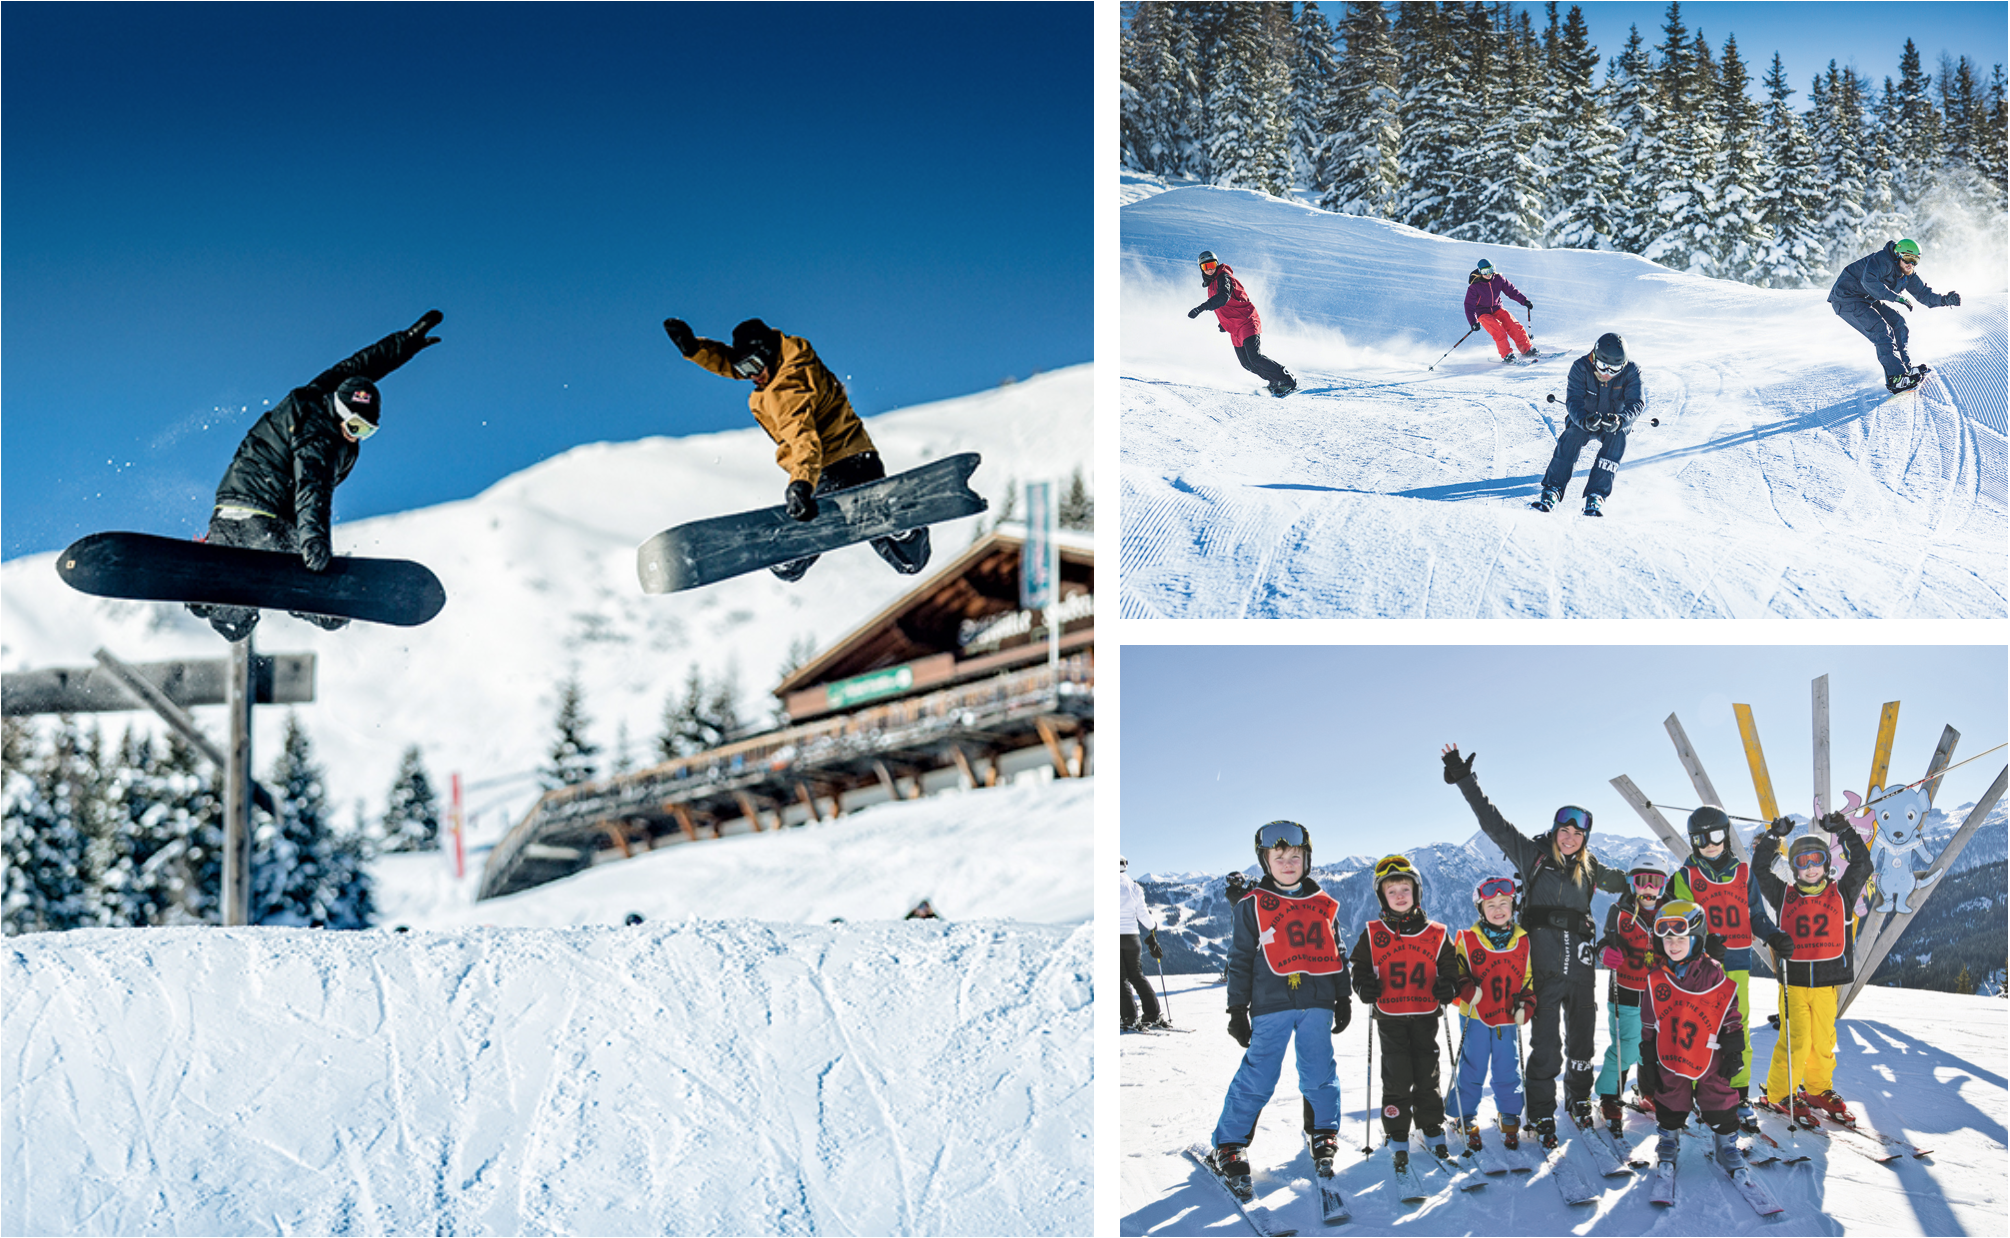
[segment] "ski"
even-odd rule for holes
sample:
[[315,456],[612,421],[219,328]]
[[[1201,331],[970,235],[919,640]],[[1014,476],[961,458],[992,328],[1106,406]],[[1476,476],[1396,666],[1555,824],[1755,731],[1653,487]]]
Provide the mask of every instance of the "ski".
[[1932,1155],[1931,1149],[1922,1148],[1908,1141],[1887,1135],[1859,1121],[1846,1122],[1825,1112],[1819,1112],[1824,1131],[1831,1125],[1842,1131],[1848,1132],[1877,1142],[1892,1150],[1895,1155],[1903,1155],[1918,1158]]
[[[1319,1193],[1322,1223],[1328,1226],[1342,1224],[1351,1220],[1351,1214],[1347,1205],[1345,1195],[1334,1182],[1334,1170],[1332,1157],[1322,1161],[1314,1155],[1314,1183]],[[1308,1155],[1312,1155],[1312,1137],[1310,1132],[1305,1132]]]
[[1741,1167],[1737,1170],[1726,1169],[1712,1154],[1709,1158],[1724,1171],[1736,1190],[1761,1217],[1770,1217],[1784,1212],[1784,1208],[1764,1185],[1753,1176],[1748,1167]]
[[[1796,1147],[1793,1136],[1799,1132],[1790,1130],[1780,1114],[1769,1107],[1754,1104],[1760,1129],[1759,1138],[1772,1145],[1780,1162],[1786,1164],[1805,1162],[1810,1159],[1809,1153]],[[1823,1137],[1819,1131],[1812,1133],[1817,1137]]]
[[1205,1171],[1207,1177],[1221,1187],[1234,1205],[1238,1213],[1256,1234],[1272,1238],[1288,1238],[1298,1232],[1294,1229],[1276,1227],[1271,1215],[1266,1209],[1245,1200],[1211,1162],[1208,1152],[1197,1144],[1189,1144],[1183,1152]]
[[1675,1204],[1676,1161],[1656,1162],[1654,1170],[1654,1187],[1650,1196],[1651,1202],[1658,1205],[1671,1206]]
[[1628,1175],[1631,1171],[1627,1163],[1627,1159],[1614,1144],[1608,1132],[1594,1120],[1579,1122],[1573,1114],[1571,1120],[1586,1137],[1584,1141],[1587,1151],[1603,1176]]
[[1575,1205],[1595,1202],[1601,1198],[1602,1192],[1593,1186],[1589,1179],[1568,1158],[1572,1140],[1565,1140],[1547,1154],[1546,1161],[1552,1178],[1556,1183],[1567,1204]]
[[1509,1172],[1511,1167],[1506,1157],[1483,1138],[1480,1148],[1476,1151],[1468,1145],[1463,1155],[1470,1157],[1484,1175],[1495,1176]]
[[1429,1166],[1431,1172],[1444,1174],[1449,1180],[1449,1184],[1462,1191],[1471,1192],[1482,1188],[1487,1184],[1484,1176],[1478,1173],[1475,1167],[1463,1166],[1456,1155],[1449,1155],[1445,1158],[1438,1157],[1427,1142],[1427,1137],[1420,1131],[1413,1129],[1411,1137],[1414,1157],[1421,1155]]
[[1853,1134],[1861,1136],[1861,1132],[1854,1131],[1849,1127],[1839,1125],[1835,1132],[1824,1126],[1818,1131],[1832,1146],[1841,1147],[1875,1162],[1885,1164],[1899,1160],[1904,1154],[1899,1150],[1865,1136],[1858,1138],[1847,1137]]
[[1425,1186],[1423,1178],[1414,1165],[1407,1162],[1399,1169],[1392,1164],[1390,1172],[1391,1179],[1397,1190],[1399,1199],[1405,1203],[1420,1203],[1429,1199],[1433,1193]]

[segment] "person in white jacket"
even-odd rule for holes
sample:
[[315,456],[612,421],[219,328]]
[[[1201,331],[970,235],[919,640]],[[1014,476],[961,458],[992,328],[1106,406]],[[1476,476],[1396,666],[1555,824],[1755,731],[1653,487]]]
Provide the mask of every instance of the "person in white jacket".
[[[1162,957],[1141,885],[1127,876],[1128,859],[1120,856],[1120,910],[1122,979],[1121,984],[1121,1010],[1123,1027],[1128,1030],[1143,1027],[1170,1026],[1162,1017],[1157,997],[1143,971],[1141,963],[1141,930],[1144,945],[1156,960]],[[1142,1006],[1142,1024],[1138,1021]]]

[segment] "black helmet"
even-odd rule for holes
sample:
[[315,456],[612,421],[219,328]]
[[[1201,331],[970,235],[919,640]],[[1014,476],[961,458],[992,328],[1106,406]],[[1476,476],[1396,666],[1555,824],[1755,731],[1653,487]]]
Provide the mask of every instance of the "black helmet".
[[1271,848],[1281,845],[1301,846],[1305,852],[1305,869],[1309,875],[1312,865],[1312,846],[1309,833],[1301,824],[1292,821],[1279,819],[1265,824],[1255,832],[1254,845],[1260,868],[1266,877],[1270,876],[1266,854]]
[[[1687,820],[1687,833],[1692,846],[1700,850],[1701,846],[1720,841],[1729,846],[1732,835],[1732,829],[1729,817],[1720,807],[1706,805],[1693,811]],[[1711,833],[1722,831],[1722,838],[1711,838]]]
[[756,317],[742,322],[733,329],[731,347],[731,359],[737,373],[746,370],[741,377],[752,377],[764,369],[773,370],[779,358],[781,343],[781,334]]
[[1606,371],[1616,371],[1627,363],[1626,348],[1622,337],[1616,333],[1608,332],[1599,337],[1593,349],[1593,361]]
[[334,391],[335,412],[338,418],[354,415],[362,418],[373,426],[380,424],[381,399],[377,387],[367,378],[351,377],[343,380]]

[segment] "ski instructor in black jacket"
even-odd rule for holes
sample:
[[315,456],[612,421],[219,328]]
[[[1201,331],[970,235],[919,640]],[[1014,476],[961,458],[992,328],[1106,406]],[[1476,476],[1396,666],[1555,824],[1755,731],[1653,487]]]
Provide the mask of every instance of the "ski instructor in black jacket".
[[[304,567],[317,573],[326,569],[332,556],[330,536],[332,497],[335,487],[350,474],[359,456],[359,444],[378,430],[382,405],[376,383],[439,339],[428,334],[444,317],[435,309],[407,329],[388,335],[291,391],[254,424],[240,444],[217,489],[214,508],[205,541],[212,544],[300,554]],[[232,643],[246,638],[259,621],[259,611],[253,608],[191,604],[187,607]],[[330,631],[345,625],[348,620],[294,613]]]
[[[1461,758],[1456,745],[1449,745],[1442,755],[1445,782],[1459,787],[1485,833],[1517,869],[1523,884],[1523,926],[1531,937],[1531,960],[1537,1004],[1524,1083],[1528,1115],[1544,1148],[1555,1148],[1555,1082],[1561,1068],[1569,1107],[1581,1125],[1589,1125],[1596,1012],[1595,966],[1598,934],[1590,913],[1595,889],[1621,895],[1627,888],[1624,872],[1598,863],[1587,844],[1592,821],[1589,811],[1569,804],[1558,810],[1552,830],[1540,836],[1524,836],[1511,825],[1482,793],[1470,768],[1477,754]],[[1568,1061],[1561,1055],[1567,1040]]]

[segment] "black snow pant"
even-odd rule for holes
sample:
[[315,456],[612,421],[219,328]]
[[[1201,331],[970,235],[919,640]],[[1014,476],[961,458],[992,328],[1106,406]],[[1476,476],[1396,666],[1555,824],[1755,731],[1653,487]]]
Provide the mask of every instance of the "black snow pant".
[[[204,541],[208,544],[296,554],[299,548],[297,530],[291,523],[269,515],[247,514],[237,518],[226,517],[220,509],[213,513]],[[198,617],[207,620],[218,633],[233,643],[246,639],[259,622],[260,612],[254,608],[190,603],[186,608]],[[335,630],[348,625],[346,619],[290,611],[296,617],[328,630]]]
[[1584,488],[1585,496],[1609,497],[1612,491],[1617,467],[1623,457],[1626,445],[1626,431],[1622,429],[1593,432],[1585,429],[1572,420],[1567,421],[1542,480],[1542,487],[1563,494],[1581,453],[1592,437],[1600,438],[1602,444]]
[[[837,461],[826,467],[812,493],[819,495],[885,478],[886,472],[878,452],[868,450]],[[926,527],[899,535],[872,539],[871,544],[875,551],[901,574],[917,574],[929,562],[931,550],[929,531]],[[801,579],[820,556],[813,555],[772,566],[770,570],[784,581],[794,582]]]
[[1296,384],[1282,365],[1262,354],[1260,350],[1260,335],[1251,335],[1241,344],[1235,346],[1235,352],[1241,365],[1273,386]]
[[1830,302],[1835,313],[1872,342],[1878,359],[1887,380],[1911,372],[1912,366],[1907,350],[1909,327],[1899,310],[1867,298],[1852,297],[1846,300]]
[[1440,1081],[1440,1015],[1389,1016],[1374,1014],[1381,1052],[1382,1120],[1388,1140],[1395,1146],[1407,1146],[1412,1119],[1427,1136],[1443,1130],[1445,1113]]
[[1534,1122],[1553,1117],[1556,1106],[1556,1078],[1562,1072],[1567,1103],[1589,1099],[1594,1081],[1593,1049],[1596,1023],[1596,973],[1588,963],[1565,974],[1537,972],[1534,979],[1537,1000],[1524,1081],[1528,1120]]
[[[1155,1023],[1161,1018],[1157,997],[1142,969],[1140,935],[1133,933],[1121,935],[1121,1012],[1123,1021],[1127,1026],[1137,1020],[1139,1004],[1143,1007],[1143,1021],[1148,1024]],[[1137,996],[1135,1002],[1132,995],[1135,987]]]

